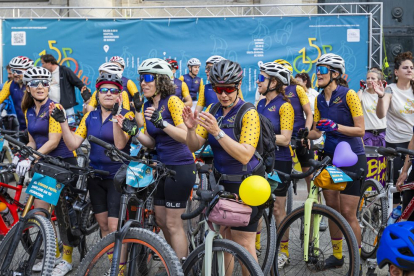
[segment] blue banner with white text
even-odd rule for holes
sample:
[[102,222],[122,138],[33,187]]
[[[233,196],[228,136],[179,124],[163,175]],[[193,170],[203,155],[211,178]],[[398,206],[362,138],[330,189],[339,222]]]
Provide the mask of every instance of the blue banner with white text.
[[[47,53],[53,54],[60,64],[71,68],[82,81],[93,91],[98,72],[98,67],[113,56],[122,56],[126,62],[124,76],[133,80],[137,85],[137,67],[144,59],[156,57],[177,59],[179,66],[176,77],[189,72],[186,64],[189,59],[195,57],[201,60],[202,64],[199,75],[207,83],[204,71],[205,60],[212,55],[219,55],[240,63],[244,70],[244,76],[242,87],[244,98],[254,103],[259,64],[277,59],[284,59],[290,62],[294,69],[294,73],[307,72],[312,80],[312,87],[316,86],[315,64],[320,55],[331,52],[342,56],[346,63],[346,73],[344,77],[353,89],[359,89],[359,80],[364,78],[367,70],[369,54],[369,18],[365,16],[343,16],[281,17],[172,19],[124,20],[95,19],[91,20],[72,19],[68,20],[42,19],[6,19],[3,23],[3,77],[7,63],[15,56],[23,55],[33,59],[40,66],[40,55]],[[82,99],[77,89],[77,102],[82,105]]]

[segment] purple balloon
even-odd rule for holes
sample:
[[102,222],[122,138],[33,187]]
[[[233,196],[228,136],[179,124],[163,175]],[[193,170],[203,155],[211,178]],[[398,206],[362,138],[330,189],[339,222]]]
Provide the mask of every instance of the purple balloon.
[[358,160],[358,156],[353,152],[349,143],[344,141],[342,141],[336,146],[332,162],[332,164],[336,166],[337,167],[348,167],[352,166],[356,164]]

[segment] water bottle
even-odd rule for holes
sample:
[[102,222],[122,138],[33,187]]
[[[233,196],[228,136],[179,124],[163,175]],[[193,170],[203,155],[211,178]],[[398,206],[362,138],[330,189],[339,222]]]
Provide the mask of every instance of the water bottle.
[[8,208],[6,204],[2,202],[0,202],[0,213],[3,219],[4,223],[8,226],[10,226],[13,222],[14,221],[13,217]]
[[391,215],[388,220],[387,225],[391,225],[391,224],[395,223],[396,220],[400,217],[402,213],[401,209],[401,205],[400,205],[395,208],[394,209],[391,214]]

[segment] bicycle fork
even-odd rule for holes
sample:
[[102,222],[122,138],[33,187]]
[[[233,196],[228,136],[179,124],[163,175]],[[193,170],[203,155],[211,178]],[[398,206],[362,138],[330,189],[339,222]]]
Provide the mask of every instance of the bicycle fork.
[[[213,248],[213,242],[216,237],[220,237],[219,230],[220,232],[220,226],[218,225],[213,224],[214,230],[213,232],[210,228],[210,230],[207,235],[205,239],[205,247],[204,266],[202,270],[204,273],[201,274],[204,276],[211,276],[212,272],[212,268]],[[217,253],[216,251],[217,257],[217,264],[218,274],[216,275],[224,276],[225,274],[224,252],[219,251]]]
[[[311,192],[304,205],[304,221],[303,219],[304,227],[304,261],[307,262],[309,261],[310,237],[312,234],[312,249],[319,248],[319,227],[321,219],[321,215],[312,215],[312,210],[313,204],[318,203],[318,192],[319,190],[312,182],[311,187]],[[314,250],[313,254],[317,255],[319,252],[318,250]],[[311,234],[311,226],[312,226],[313,230]]]

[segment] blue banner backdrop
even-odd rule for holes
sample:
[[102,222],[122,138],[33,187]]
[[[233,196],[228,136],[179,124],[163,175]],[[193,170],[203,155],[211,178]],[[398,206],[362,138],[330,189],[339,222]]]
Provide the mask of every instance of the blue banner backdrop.
[[[312,84],[316,87],[315,64],[321,54],[332,52],[340,55],[346,60],[346,76],[351,88],[357,89],[361,78],[365,78],[368,62],[368,39],[369,31],[368,16],[315,16],[311,17],[220,18],[125,20],[96,19],[87,21],[78,19],[65,20],[43,19],[6,19],[3,23],[3,69],[12,58],[19,55],[24,55],[34,59],[37,65],[41,65],[39,56],[45,53],[53,54],[60,64],[71,68],[93,92],[99,65],[109,60],[110,56],[119,55],[127,61],[124,75],[137,83],[137,67],[144,59],[156,57],[161,58],[173,58],[177,60],[180,67],[176,77],[188,72],[186,64],[189,59],[195,57],[201,60],[202,64],[199,75],[206,81],[204,70],[205,60],[212,55],[219,55],[240,63],[244,70],[242,89],[245,99],[253,103],[257,86],[256,81],[259,64],[281,58],[288,60],[294,67],[294,74],[304,71],[309,73],[312,79]],[[78,104],[83,102],[77,90]]]

